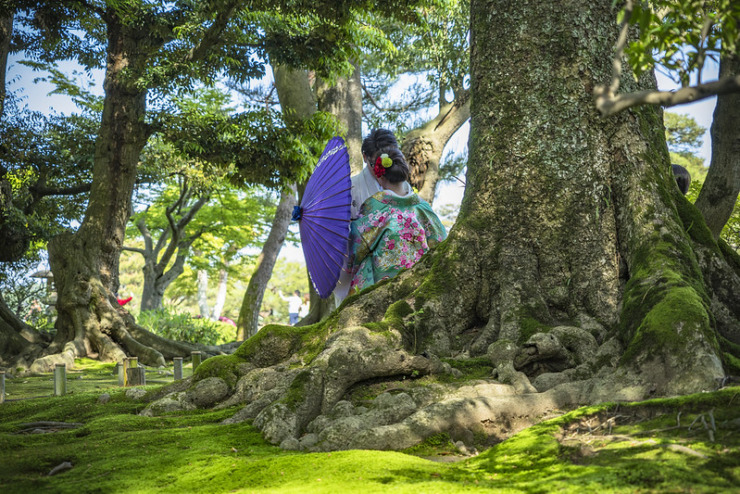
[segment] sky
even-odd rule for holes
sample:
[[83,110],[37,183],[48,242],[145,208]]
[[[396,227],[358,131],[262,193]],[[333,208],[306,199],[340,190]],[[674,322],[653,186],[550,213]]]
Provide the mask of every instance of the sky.
[[[60,95],[50,94],[55,86],[37,79],[44,75],[18,63],[18,55],[9,58],[7,79],[9,91],[19,91],[29,109],[44,112],[70,113],[76,111],[74,105],[68,97]],[[704,160],[705,166],[709,164],[711,153],[711,139],[709,133],[717,97],[713,97],[689,104],[668,108],[667,111],[687,115],[693,118],[698,124],[706,129],[703,140],[703,144],[698,153]],[[464,193],[464,186],[460,180],[440,184],[433,206],[437,207],[448,204],[459,205]],[[469,124],[465,124],[451,139],[445,148],[445,152],[460,153],[467,148]],[[78,81],[90,81],[95,85],[87,88],[93,93],[102,94],[103,71],[99,70],[87,75],[83,72],[77,72]],[[286,243],[280,253],[280,258],[293,262],[304,262],[301,247]],[[679,88],[676,83],[658,71],[656,75],[659,90],[671,90]],[[704,76],[705,81],[716,79],[718,70],[717,64],[710,61],[705,69]],[[59,69],[72,74],[76,66],[72,63],[61,63]],[[291,227],[297,234],[297,223]],[[464,176],[459,178],[464,181]]]

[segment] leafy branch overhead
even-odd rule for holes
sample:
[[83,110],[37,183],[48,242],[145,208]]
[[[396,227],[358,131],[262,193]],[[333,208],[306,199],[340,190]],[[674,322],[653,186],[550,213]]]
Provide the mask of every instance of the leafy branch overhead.
[[[740,3],[733,0],[720,0],[709,2],[702,0],[657,0],[648,4],[626,0],[624,7],[619,12],[617,21],[621,26],[621,33],[615,49],[612,80],[609,86],[598,86],[595,91],[597,109],[605,116],[613,114],[635,105],[648,104],[658,104],[667,107],[692,102],[716,95],[740,92],[740,74],[727,74],[715,81],[703,82],[702,73],[708,59],[719,63],[719,58],[737,56],[740,39]],[[622,65],[625,59],[636,78],[655,69],[663,71],[682,87],[676,91],[664,91],[648,90],[619,94]],[[695,74],[696,84],[690,83]]]
[[310,121],[292,126],[285,125],[279,112],[269,109],[255,109],[251,111],[235,113],[213,112],[197,115],[186,112],[174,116],[163,122],[162,133],[181,152],[190,157],[204,162],[209,166],[225,167],[229,171],[233,183],[237,185],[262,185],[272,188],[281,187],[289,183],[304,181],[311,173],[324,143],[340,130],[335,118],[325,113],[317,113]]

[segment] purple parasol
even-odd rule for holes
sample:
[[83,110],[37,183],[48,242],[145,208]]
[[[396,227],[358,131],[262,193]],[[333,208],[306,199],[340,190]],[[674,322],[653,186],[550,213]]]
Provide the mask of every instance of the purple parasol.
[[346,259],[350,225],[351,187],[349,157],[346,145],[341,137],[334,137],[327,144],[312,175],[309,179],[300,205],[294,208],[293,219],[299,221],[301,240],[308,271],[312,282],[321,298],[327,298],[334,289]]

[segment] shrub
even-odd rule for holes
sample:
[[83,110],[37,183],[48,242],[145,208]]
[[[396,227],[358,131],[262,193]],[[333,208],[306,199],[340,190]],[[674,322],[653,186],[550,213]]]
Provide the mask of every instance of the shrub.
[[235,340],[235,328],[230,325],[211,320],[206,318],[194,317],[187,313],[179,313],[171,309],[163,308],[155,310],[141,312],[138,319],[138,323],[152,332],[162,337],[174,340],[209,345],[216,345]]

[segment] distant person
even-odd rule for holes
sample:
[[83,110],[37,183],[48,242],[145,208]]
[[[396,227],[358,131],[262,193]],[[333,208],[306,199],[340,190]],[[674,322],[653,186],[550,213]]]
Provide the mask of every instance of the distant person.
[[294,326],[298,322],[299,318],[300,308],[302,303],[301,294],[299,290],[295,290],[292,296],[286,297],[279,291],[279,295],[283,300],[288,302],[289,325]]
[[359,217],[351,222],[350,253],[351,293],[355,293],[382,280],[394,277],[402,270],[414,266],[429,249],[446,238],[446,229],[428,203],[406,187],[409,169],[403,153],[394,146],[380,149],[373,158],[373,173],[382,189],[364,202],[361,208]]
[[672,168],[673,174],[679,189],[684,196],[688,193],[691,181],[691,175],[685,167],[676,164],[672,164]]
[[299,309],[299,318],[302,319],[306,317],[309,313],[310,305],[310,298],[309,294],[304,294],[303,299],[303,301]]
[[[363,204],[367,199],[382,190],[373,171],[374,165],[373,158],[381,148],[392,148],[399,149],[397,140],[392,131],[385,129],[375,129],[363,139],[361,148],[364,166],[361,172],[351,177],[352,186],[351,191],[352,200],[351,211],[351,219],[356,219]],[[349,266],[344,266],[334,291],[335,303],[337,307],[349,293],[351,277],[349,271]],[[412,192],[412,187],[404,180],[403,185],[406,192]]]

